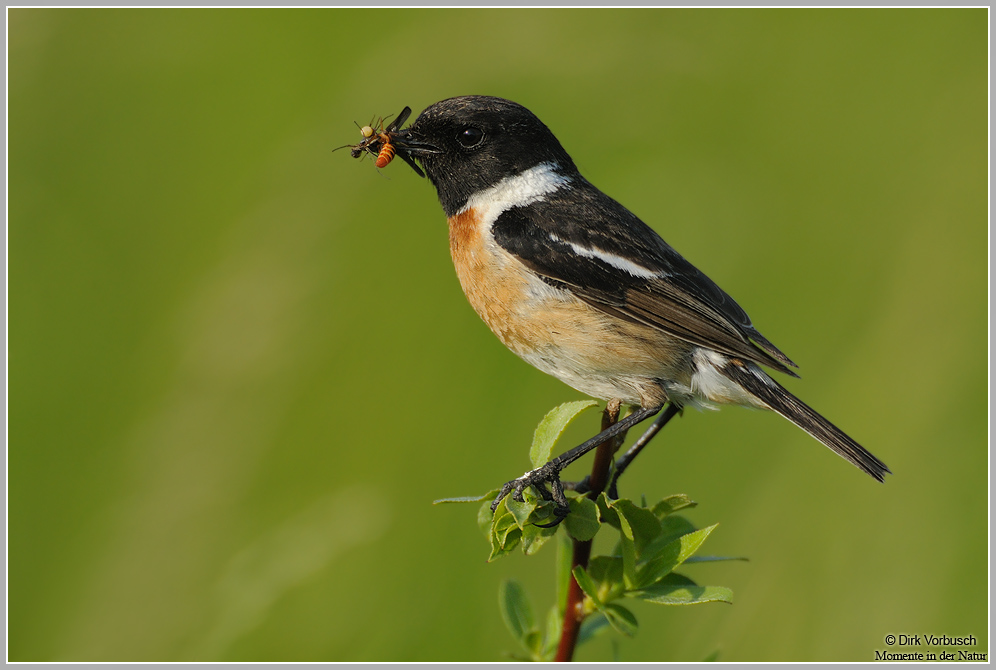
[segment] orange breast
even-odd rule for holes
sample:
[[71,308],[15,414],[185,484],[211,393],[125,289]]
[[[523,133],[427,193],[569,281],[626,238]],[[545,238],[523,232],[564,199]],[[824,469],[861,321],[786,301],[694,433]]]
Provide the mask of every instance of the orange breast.
[[515,317],[525,297],[528,280],[523,274],[524,268],[511,266],[514,261],[494,247],[494,243],[487,240],[478,214],[472,208],[449,219],[450,251],[460,283],[469,301],[475,310],[505,345],[518,353],[524,346],[528,347],[528,334],[522,331],[522,326]]

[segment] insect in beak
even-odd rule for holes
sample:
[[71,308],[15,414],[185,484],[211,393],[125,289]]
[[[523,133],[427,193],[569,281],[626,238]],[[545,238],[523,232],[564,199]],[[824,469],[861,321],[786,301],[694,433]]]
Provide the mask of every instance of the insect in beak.
[[386,168],[397,154],[423,179],[425,174],[412,157],[412,153],[432,153],[438,150],[431,145],[411,139],[408,130],[399,130],[411,115],[411,108],[407,106],[385,127],[384,123],[387,119],[381,118],[375,128],[372,120],[369,125],[359,128],[363,139],[356,145],[345,145],[335,150],[350,147],[350,153],[353,158],[360,158],[365,152],[374,156],[376,168]]

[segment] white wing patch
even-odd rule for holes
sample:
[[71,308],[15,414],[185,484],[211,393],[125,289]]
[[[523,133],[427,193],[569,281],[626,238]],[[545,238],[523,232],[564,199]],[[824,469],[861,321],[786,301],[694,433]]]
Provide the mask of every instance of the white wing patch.
[[596,259],[615,268],[622,270],[633,276],[650,279],[664,276],[664,273],[648,269],[625,258],[597,248],[588,248],[562,239],[551,233],[550,238],[559,243],[566,244],[571,247],[574,252],[583,257]]

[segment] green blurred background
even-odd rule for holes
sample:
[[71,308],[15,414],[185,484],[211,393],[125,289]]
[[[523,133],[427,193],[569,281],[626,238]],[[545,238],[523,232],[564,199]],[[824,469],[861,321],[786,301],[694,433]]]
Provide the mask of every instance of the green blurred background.
[[[987,244],[987,10],[13,10],[8,10],[9,248],[8,646],[9,660],[498,660],[515,645],[500,621],[496,589],[504,577],[520,579],[544,611],[553,601],[553,550],[489,563],[472,506],[430,506],[435,498],[481,493],[526,470],[531,430],[550,407],[580,395],[508,354],[464,301],[449,259],[446,226],[432,188],[399,161],[382,171],[331,149],[358,139],[354,123],[461,94],[495,94],[523,103],[549,124],[589,179],[642,217],[738,300],[765,334],[800,365],[803,379],[784,382],[888,463],[896,475],[879,486],[776,415],[733,408],[717,413],[688,412],[665,431],[624,480],[623,495],[687,493],[701,503],[689,516],[700,526],[720,522],[705,552],[750,556],[750,562],[689,567],[689,577],[734,588],[737,604],[679,608],[634,605],[642,630],[632,641],[606,636],[579,651],[578,660],[701,660],[717,650],[721,661],[871,661],[888,633],[975,635],[988,651]],[[591,413],[567,437],[576,442],[597,429]]]

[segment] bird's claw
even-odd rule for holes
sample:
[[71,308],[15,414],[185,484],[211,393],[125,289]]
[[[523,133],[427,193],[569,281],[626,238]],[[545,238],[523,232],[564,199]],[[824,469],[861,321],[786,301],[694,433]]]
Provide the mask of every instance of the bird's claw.
[[[527,487],[532,487],[545,500],[551,500],[555,503],[554,512],[556,519],[549,524],[534,524],[544,528],[558,526],[570,512],[568,501],[564,493],[564,488],[559,476],[561,470],[549,462],[541,467],[525,473],[523,476],[505,483],[490,507],[493,514],[503,499],[511,493],[513,501],[524,502],[523,493]],[[552,490],[546,488],[548,482]]]

